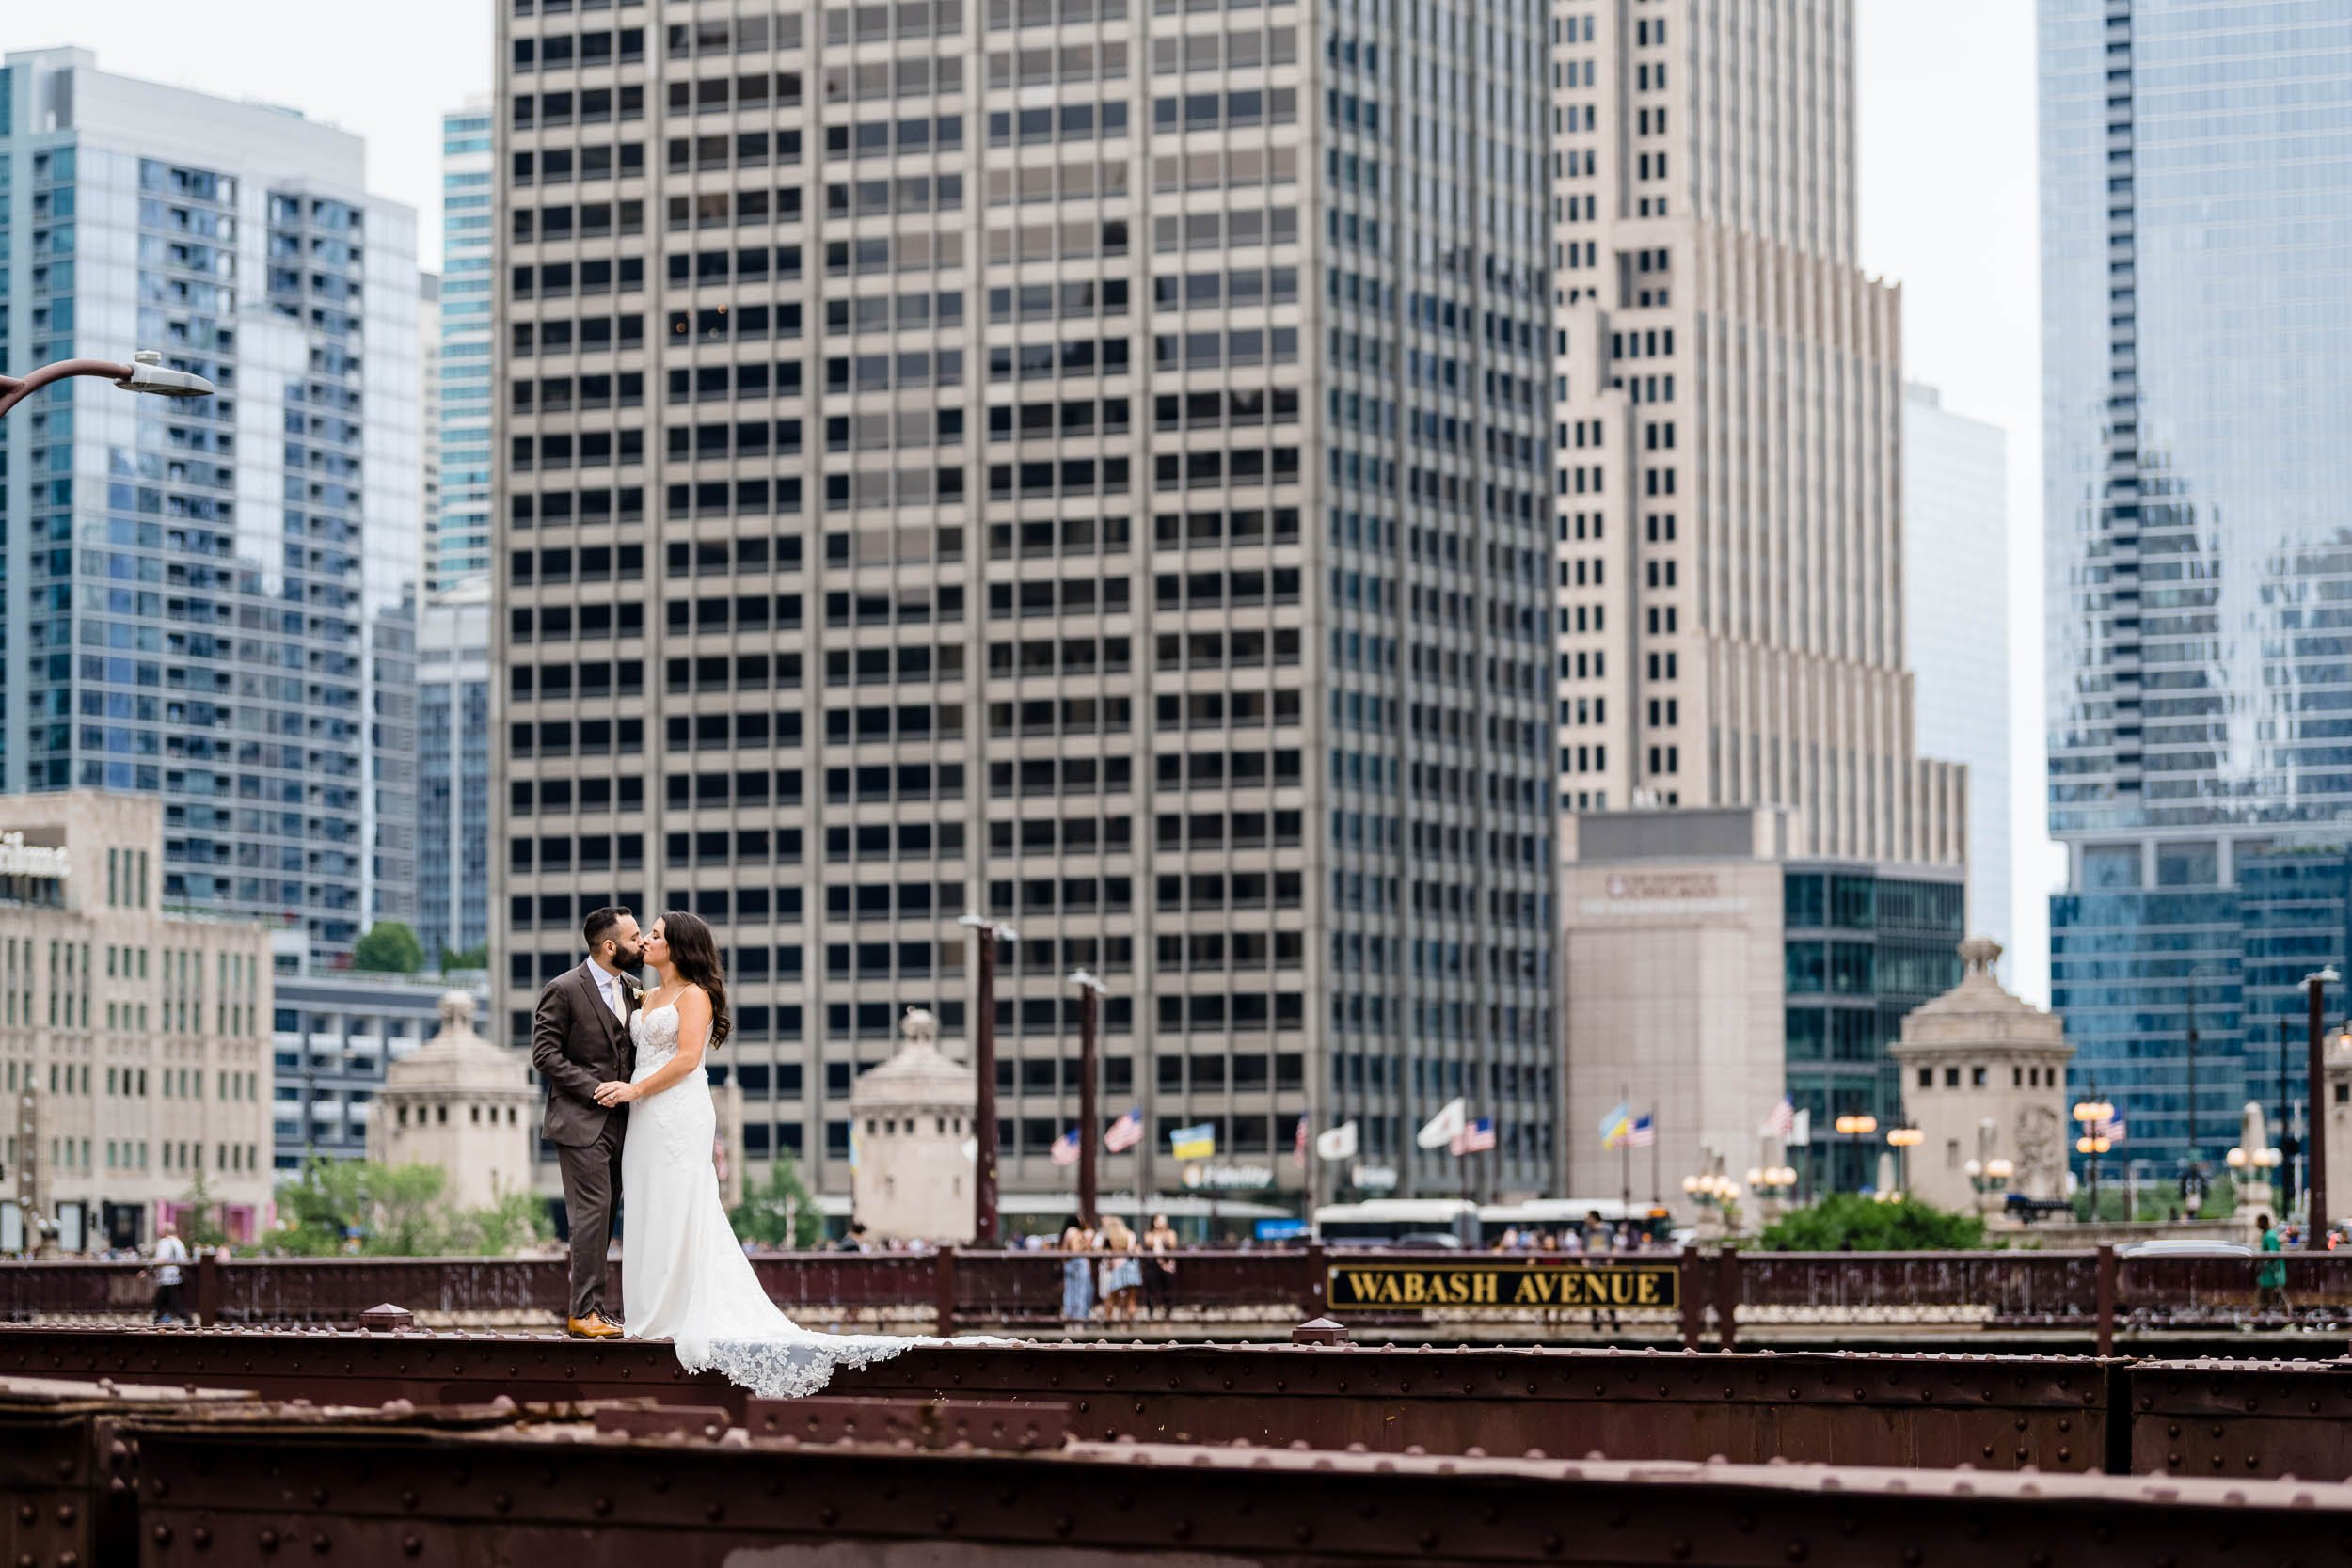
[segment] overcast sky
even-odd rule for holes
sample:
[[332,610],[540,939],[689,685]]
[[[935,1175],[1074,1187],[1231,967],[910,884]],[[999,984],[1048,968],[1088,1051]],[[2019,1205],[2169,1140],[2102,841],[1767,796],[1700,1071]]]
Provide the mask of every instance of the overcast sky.
[[[1915,0],[1857,0],[1861,244],[1866,268],[1904,289],[1906,374],[1941,388],[1946,407],[2008,431],[2011,602],[2012,816],[2018,857],[2010,985],[2046,1001],[2046,892],[2053,882],[2044,829],[2041,681],[2037,236],[2033,0],[1979,0],[1963,7]],[[339,0],[81,0],[35,23],[20,15],[9,48],[69,42],[96,51],[102,69],[228,96],[271,101],[365,135],[373,188],[419,209],[421,260],[438,261],[438,114],[490,87],[490,0],[405,0],[394,7]]]

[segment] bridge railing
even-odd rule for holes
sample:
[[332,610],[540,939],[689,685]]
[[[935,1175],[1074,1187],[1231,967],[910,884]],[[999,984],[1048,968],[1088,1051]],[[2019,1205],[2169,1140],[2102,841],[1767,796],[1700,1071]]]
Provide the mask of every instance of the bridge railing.
[[[2088,1327],[2106,1345],[2117,1327],[2245,1321],[2258,1314],[2257,1258],[2181,1256],[2124,1258],[2106,1246],[2093,1250],[1801,1254],[1737,1251],[1640,1256],[1679,1265],[1682,1338],[1733,1344],[1742,1323],[1970,1321],[1992,1327]],[[209,1252],[186,1266],[188,1305],[204,1323],[346,1324],[378,1303],[398,1304],[430,1322],[490,1323],[560,1315],[567,1295],[568,1268],[563,1258],[221,1258]],[[924,1253],[795,1253],[755,1256],[754,1268],[769,1295],[787,1312],[815,1325],[928,1319],[939,1330],[1042,1326],[1060,1321],[1066,1255],[950,1247]],[[1187,1320],[1235,1323],[1322,1310],[1327,1264],[1351,1259],[1443,1268],[1482,1256],[1452,1251],[1360,1253],[1312,1247],[1178,1253],[1170,1295]],[[152,1310],[153,1276],[138,1262],[46,1260],[0,1262],[0,1320],[142,1318]],[[2306,1322],[2352,1320],[2352,1254],[2284,1254],[2287,1319]],[[1403,1310],[1362,1321],[1390,1324],[1435,1322],[1432,1314]],[[626,1312],[615,1261],[608,1295]],[[1582,1259],[1567,1254],[1535,1259],[1572,1266]]]

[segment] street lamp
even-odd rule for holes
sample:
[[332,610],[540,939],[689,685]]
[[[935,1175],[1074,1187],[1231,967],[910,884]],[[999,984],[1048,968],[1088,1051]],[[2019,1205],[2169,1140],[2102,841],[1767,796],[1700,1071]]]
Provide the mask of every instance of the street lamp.
[[1885,1138],[1887,1145],[1896,1151],[1896,1176],[1895,1186],[1899,1193],[1907,1184],[1909,1150],[1924,1142],[1924,1131],[1907,1122],[1887,1131]]
[[2309,1206],[2306,1241],[2307,1250],[2327,1250],[2329,1223],[2326,1178],[2326,1130],[2323,1102],[2326,1081],[2324,1037],[2325,987],[2341,979],[2331,965],[2305,977],[2308,1004],[2308,1107],[2305,1148]]
[[2106,1130],[2116,1114],[2113,1104],[2098,1098],[2094,1079],[2090,1085],[2090,1097],[2073,1106],[2073,1117],[2083,1125],[2083,1135],[2076,1140],[2076,1150],[2090,1157],[2090,1218],[2095,1222],[2098,1217],[2098,1157],[2111,1150],[2113,1141]]
[[[1876,1132],[1879,1124],[1875,1116],[1867,1113],[1840,1115],[1835,1117],[1833,1124],[1836,1132],[1842,1137],[1851,1140],[1866,1137]],[[1833,1160],[1832,1182],[1836,1180]]]
[[994,982],[996,943],[1019,940],[1017,931],[1008,923],[994,922],[967,911],[957,923],[979,933],[977,1019],[974,1036],[976,1084],[976,1143],[975,1244],[991,1247],[999,1242],[998,1184],[999,1148],[995,1100]]
[[168,397],[199,397],[215,395],[215,386],[200,375],[163,367],[161,354],[155,351],[138,351],[130,364],[88,358],[69,359],[37,368],[22,377],[0,375],[0,417],[42,387],[73,377],[102,377],[122,389]]
[[1098,1063],[1097,1059],[1098,1001],[1106,991],[1102,983],[1082,968],[1072,973],[1068,980],[1081,990],[1081,1035],[1080,1139],[1078,1167],[1080,1222],[1086,1228],[1097,1226],[1099,1113],[1097,1100]]

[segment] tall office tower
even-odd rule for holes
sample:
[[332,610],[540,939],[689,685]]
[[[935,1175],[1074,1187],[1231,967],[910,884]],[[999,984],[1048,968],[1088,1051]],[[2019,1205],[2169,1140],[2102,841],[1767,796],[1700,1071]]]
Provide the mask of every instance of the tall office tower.
[[1960,856],[1963,773],[1916,759],[1901,626],[1899,309],[1897,291],[1865,277],[1854,261],[1851,0],[1640,0],[1627,6],[1556,0],[1556,181],[1562,809],[1575,811],[1661,805],[1797,806],[1804,853],[1933,863]]
[[438,395],[440,493],[426,530],[424,581],[427,593],[440,593],[470,578],[486,578],[490,564],[492,227],[493,137],[489,103],[485,100],[445,114],[442,119],[443,256],[440,287]]
[[437,532],[440,501],[441,326],[438,275],[423,271],[419,277],[420,409],[421,456],[419,537],[424,551],[420,562],[421,582],[430,571],[432,544]]
[[1924,755],[1963,763],[1967,769],[1967,932],[2009,944],[2012,931],[2008,541],[2006,497],[2006,436],[2000,428],[1947,410],[1935,388],[1911,383],[1904,388],[1901,454],[1905,664],[1914,675],[1918,751]]
[[[1559,799],[1565,855],[1616,869],[1570,874],[1563,903],[1571,1185],[1618,1190],[1629,1175],[1592,1130],[1616,1103],[1653,1111],[1666,1170],[1745,1169],[1785,1154],[1756,1132],[1783,1093],[1824,1129],[1838,1116],[1899,1116],[1892,1058],[1902,999],[1935,995],[1960,978],[1941,892],[1882,901],[1872,888],[1929,889],[1949,879],[1964,857],[1965,768],[1919,758],[1902,629],[1899,296],[1856,265],[1851,0],[1554,0],[1552,48]],[[1802,864],[1790,896],[1842,876],[1853,904],[1788,909],[1787,927],[1806,929],[1785,977],[1757,967],[1783,949],[1782,911],[1740,908],[1736,942],[1710,938],[1731,887],[1782,887],[1779,866]],[[1826,966],[1834,982],[1828,1011],[1803,991]],[[1839,1180],[1868,1179],[1869,1160],[1841,1156]],[[1694,815],[1647,825],[1619,818],[1677,808]],[[1913,965],[1908,942],[1943,948]]]
[[[2352,748],[2342,718],[2352,678],[2332,606],[2352,581],[2342,521],[2352,470],[2352,327],[2338,305],[2352,290],[2352,100],[2339,63],[2352,47],[2352,15],[2339,7],[2147,0],[2042,0],[2040,14],[2044,490],[2051,833],[2068,848],[2069,889],[2052,900],[2053,998],[2077,1048],[2074,1069],[2123,1109],[2132,1155],[2169,1177],[2192,1152],[2188,1085],[2197,1084],[2194,1147],[2209,1161],[2229,1145],[2241,1104],[2266,1097],[2278,1019],[2301,1016],[2300,988],[2247,973],[2237,958],[2243,867],[2263,850],[2344,843],[2352,834]],[[2296,951],[2305,973],[2349,958],[2343,933]]]
[[1105,1166],[1104,1187],[1176,1185],[1167,1133],[1209,1125],[1219,1155],[1195,1181],[1294,1186],[1296,1121],[1360,1122],[1362,1159],[1321,1182],[1454,1193],[1464,1167],[1413,1145],[1417,1122],[1459,1094],[1499,1136],[1468,1168],[1478,1186],[1541,1191],[1554,1180],[1547,653],[1543,5],[1532,0],[1169,5],[1098,0],[798,4],[706,18],[676,3],[583,13],[509,0],[500,12],[497,657],[501,673],[498,1020],[516,1037],[542,980],[579,961],[579,917],[604,899],[707,912],[728,944],[751,1159],[788,1150],[844,1193],[852,1077],[888,1053],[902,1007],[934,1006],[949,1050],[965,1052],[976,984],[962,911],[1010,921],[995,1008],[1007,1186],[1039,1212],[1067,1209],[1049,1146],[1076,1117],[1076,966],[1105,981],[1104,1117],[1139,1107],[1149,1136]]
[[405,918],[412,892],[411,654],[419,501],[418,274],[412,213],[367,195],[361,141],[292,114],[102,73],[87,51],[12,53],[0,74],[0,180],[6,180],[5,360],[12,372],[75,356],[121,359],[149,347],[221,388],[207,400],[134,399],[93,378],[62,383],[0,420],[7,578],[4,756],[0,786],[15,792],[89,787],[159,793],[165,801],[163,897],[169,907],[250,916],[300,928],[291,955],[333,962],[375,918]]
[[[488,943],[490,758],[491,754],[489,588],[487,577],[474,577],[453,589],[427,597],[420,623],[417,657],[418,934],[428,963],[440,964],[445,954],[469,956]],[[481,968],[485,960],[470,958],[456,967]]]

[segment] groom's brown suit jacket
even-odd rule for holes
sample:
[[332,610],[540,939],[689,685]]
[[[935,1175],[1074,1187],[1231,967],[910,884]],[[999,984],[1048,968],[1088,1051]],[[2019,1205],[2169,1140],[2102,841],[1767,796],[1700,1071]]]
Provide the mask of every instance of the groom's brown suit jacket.
[[[626,1107],[609,1109],[595,1102],[595,1089],[599,1083],[628,1080],[634,1069],[634,1046],[624,1018],[616,1018],[599,991],[593,963],[585,962],[549,982],[541,994],[534,1020],[532,1064],[548,1086],[542,1136],[559,1146],[582,1147],[596,1143],[612,1116],[626,1117]],[[626,980],[621,987],[624,1013],[632,1013],[638,1004]]]

